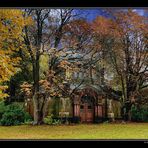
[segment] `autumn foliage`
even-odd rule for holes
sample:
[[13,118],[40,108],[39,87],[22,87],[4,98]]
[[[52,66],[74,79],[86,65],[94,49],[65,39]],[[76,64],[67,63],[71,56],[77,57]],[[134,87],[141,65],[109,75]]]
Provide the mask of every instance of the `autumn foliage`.
[[[49,9],[7,10],[0,9],[0,14],[0,90],[0,99],[9,96],[5,91],[7,90],[7,84],[12,76],[22,69],[18,64],[22,60],[17,53],[22,50],[25,57],[23,61],[26,65],[29,63],[31,68],[30,72],[33,78],[32,83],[24,82],[21,88],[25,95],[23,95],[33,100],[34,108],[34,117],[37,125],[43,119],[44,109],[48,103],[49,99],[56,97],[62,97],[64,93],[70,96],[72,92],[65,91],[65,82],[70,84],[74,83],[73,76],[74,72],[82,71],[90,77],[91,77],[91,83],[94,84],[93,77],[94,72],[98,76],[97,79],[102,76],[101,84],[105,84],[108,85],[108,81],[112,87],[121,90],[125,101],[130,101],[131,96],[135,93],[138,94],[143,87],[147,87],[148,57],[147,47],[148,29],[148,21],[146,17],[138,15],[138,14],[130,9],[125,11],[117,11],[110,13],[110,17],[98,16],[91,22],[84,18],[79,17],[74,14],[73,9],[58,10],[56,11],[58,15],[53,15],[53,11]],[[44,64],[40,63],[41,58],[45,53],[48,58]],[[105,74],[113,75],[111,80],[105,80]],[[41,72],[44,78],[40,76]],[[46,66],[46,70],[42,70],[45,68]]]
[[21,59],[14,54],[21,49],[23,45],[23,37],[22,39],[23,33],[22,34],[23,27],[30,21],[28,20],[23,18],[23,12],[20,10],[13,10],[1,9],[0,12],[0,53],[0,98],[2,98],[8,96],[4,91],[7,87],[7,85],[4,85],[4,82],[9,81],[11,77],[12,76],[19,70],[17,67],[18,64]]

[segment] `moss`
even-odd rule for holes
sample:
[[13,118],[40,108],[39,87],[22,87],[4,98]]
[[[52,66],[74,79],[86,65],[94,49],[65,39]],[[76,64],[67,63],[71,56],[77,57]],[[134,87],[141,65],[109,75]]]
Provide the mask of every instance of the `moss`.
[[49,110],[48,114],[52,114],[55,116],[53,117],[58,117],[59,116],[59,112],[69,112],[70,116],[72,116],[72,104],[70,99],[68,98],[53,98],[55,99],[51,99],[49,103]]
[[120,118],[121,116],[121,103],[118,101],[113,100],[112,102],[112,106],[115,119],[116,118]]
[[54,101],[52,108],[53,106],[53,109],[52,113],[55,117],[59,116],[60,104],[60,98],[55,98],[53,99]]

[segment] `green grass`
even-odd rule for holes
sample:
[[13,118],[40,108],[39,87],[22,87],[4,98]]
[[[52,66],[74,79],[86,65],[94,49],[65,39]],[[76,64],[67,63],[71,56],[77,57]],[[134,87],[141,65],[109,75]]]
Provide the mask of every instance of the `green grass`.
[[148,123],[129,123],[127,124],[93,124],[87,125],[83,124],[75,125],[70,125],[50,126],[46,125],[36,126],[29,125],[15,126],[0,126],[0,139],[148,139]]

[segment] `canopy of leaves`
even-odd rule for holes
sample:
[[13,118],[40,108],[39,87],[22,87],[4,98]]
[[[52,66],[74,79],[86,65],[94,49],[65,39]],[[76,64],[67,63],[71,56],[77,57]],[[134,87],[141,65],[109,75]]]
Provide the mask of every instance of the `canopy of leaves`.
[[15,52],[20,50],[23,46],[23,39],[22,37],[23,35],[22,31],[24,26],[29,24],[30,20],[31,19],[24,19],[23,17],[23,13],[21,10],[17,10],[9,9],[10,10],[5,9],[1,9],[0,12],[0,53],[1,57],[0,55],[0,98],[3,98],[7,96],[7,94],[2,92],[8,87],[4,85],[4,82],[9,81],[11,77],[12,76],[19,70],[17,67],[18,64],[21,59],[17,56],[16,57]]

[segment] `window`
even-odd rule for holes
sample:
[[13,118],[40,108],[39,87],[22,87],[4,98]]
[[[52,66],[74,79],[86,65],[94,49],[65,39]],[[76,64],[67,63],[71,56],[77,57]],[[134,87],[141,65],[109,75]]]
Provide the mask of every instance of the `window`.
[[84,109],[84,106],[82,105],[81,104],[80,109]]
[[92,109],[92,106],[88,106],[88,109]]

